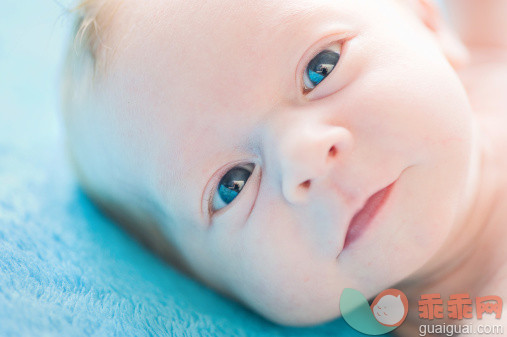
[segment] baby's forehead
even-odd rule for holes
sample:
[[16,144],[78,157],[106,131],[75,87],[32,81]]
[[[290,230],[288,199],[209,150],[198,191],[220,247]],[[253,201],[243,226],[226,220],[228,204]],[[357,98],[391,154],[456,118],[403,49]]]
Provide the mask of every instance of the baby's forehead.
[[[328,35],[346,31],[359,28],[366,7],[371,13],[367,18],[375,18],[374,9],[388,4],[393,5],[395,0],[258,0],[217,0],[213,1],[157,0],[142,2],[127,0],[122,6],[120,18],[115,20],[119,28],[114,37],[116,48],[114,75],[110,87],[126,89],[122,96],[145,98],[144,102],[156,107],[158,101],[171,113],[183,112],[191,116],[193,111],[206,111],[211,116],[240,109],[246,113],[245,106],[261,110],[283,97],[294,98],[298,93],[296,78],[304,54],[318,48],[317,43]],[[218,111],[212,110],[217,101],[224,103]]]
[[214,1],[166,1],[156,0],[148,3],[133,1],[125,6],[124,20],[120,20],[120,29],[114,40],[119,44],[117,57],[123,58],[123,70],[141,66],[150,67],[158,73],[162,71],[173,74],[173,87],[184,85],[188,79],[195,84],[200,82],[199,89],[212,92],[218,81],[228,85],[239,86],[238,79],[245,77],[252,79],[258,78],[260,69],[264,73],[276,74],[275,69],[266,67],[265,62],[272,62],[271,67],[279,67],[278,70],[291,66],[301,58],[302,54],[333,25],[337,28],[347,11],[340,10],[343,6],[336,3],[350,3],[369,0],[319,0],[273,1],[269,0],[249,1],[226,0]]
[[317,9],[330,10],[339,3],[345,3],[354,4],[352,0],[289,0],[275,1],[265,0],[247,1],[230,0],[196,1],[175,0],[169,1],[155,0],[148,3],[132,1],[124,6],[125,17],[136,25],[135,29],[147,30],[155,32],[163,29],[167,39],[179,42],[183,40],[196,40],[201,37],[220,34],[224,40],[249,34],[248,38],[253,39],[267,31],[272,33],[277,29],[284,29],[284,24],[306,16],[311,16]]
[[[121,47],[142,48],[145,52],[145,56],[149,58],[158,57],[155,46],[163,46],[167,52],[172,51],[172,57],[177,59],[185,57],[188,61],[193,56],[198,63],[207,56],[220,53],[225,57],[234,54],[240,56],[243,50],[248,56],[261,54],[266,59],[277,44],[284,43],[279,39],[285,31],[292,35],[283,37],[293,39],[311,29],[310,24],[331,19],[335,22],[352,24],[360,20],[360,15],[367,7],[371,12],[380,3],[384,6],[393,5],[397,0],[282,0],[278,1],[266,0],[218,0],[210,1],[164,0],[142,1],[127,0],[123,2],[115,15],[119,17],[114,22],[116,33],[111,44],[120,45],[118,55],[123,52]],[[369,19],[374,20],[376,16],[372,15]]]

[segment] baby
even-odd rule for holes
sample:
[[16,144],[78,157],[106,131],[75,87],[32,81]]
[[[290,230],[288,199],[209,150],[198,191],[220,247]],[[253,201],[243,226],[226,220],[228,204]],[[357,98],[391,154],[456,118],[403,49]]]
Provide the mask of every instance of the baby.
[[[397,331],[403,334],[418,323],[417,300],[421,294],[437,292],[447,299],[449,294],[467,292],[474,296],[507,295],[505,236],[506,184],[505,134],[502,127],[507,121],[507,99],[502,91],[507,85],[507,37],[490,38],[495,26],[481,27],[476,1],[449,0],[450,14],[456,13],[456,28],[468,48],[454,35],[431,0],[234,0],[188,1],[87,0],[78,8],[79,18],[66,66],[64,88],[64,116],[70,156],[83,188],[97,205],[176,267],[219,292],[242,303],[267,318],[282,325],[304,326],[325,322],[340,316],[339,299],[344,288],[354,288],[369,298],[392,286],[406,293],[411,307],[406,322]],[[500,10],[504,0],[479,1],[492,14]],[[466,30],[459,20],[465,19],[474,29]]]

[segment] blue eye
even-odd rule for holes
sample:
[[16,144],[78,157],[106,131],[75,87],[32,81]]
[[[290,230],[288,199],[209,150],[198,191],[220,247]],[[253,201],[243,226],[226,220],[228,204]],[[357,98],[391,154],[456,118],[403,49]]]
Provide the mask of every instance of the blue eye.
[[326,49],[315,56],[309,63],[305,71],[304,76],[304,82],[305,90],[309,91],[313,89],[329,75],[332,71],[338,62],[340,58],[340,52],[328,49]]
[[227,172],[221,179],[213,196],[213,202],[212,211],[216,211],[226,206],[232,202],[239,194],[245,185],[247,181],[251,175],[255,166],[254,164],[249,164],[245,165],[237,166]]

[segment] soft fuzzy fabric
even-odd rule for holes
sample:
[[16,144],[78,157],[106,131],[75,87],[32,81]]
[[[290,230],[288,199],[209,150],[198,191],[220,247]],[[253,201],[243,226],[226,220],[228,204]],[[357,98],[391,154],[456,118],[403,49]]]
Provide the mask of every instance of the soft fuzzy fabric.
[[63,12],[56,1],[4,0],[0,3],[0,307],[0,336],[361,336],[340,320],[311,328],[285,328],[270,323],[248,310],[224,298],[174,270],[141,246],[121,229],[98,212],[78,187],[64,155],[61,132],[57,116],[57,72],[61,59],[68,22],[56,19]]

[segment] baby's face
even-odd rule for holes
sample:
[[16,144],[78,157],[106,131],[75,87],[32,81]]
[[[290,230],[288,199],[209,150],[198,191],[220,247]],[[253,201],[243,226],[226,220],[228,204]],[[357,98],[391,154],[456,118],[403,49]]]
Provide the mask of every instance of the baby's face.
[[[391,0],[261,0],[169,1],[155,0],[148,3],[126,2],[121,25],[115,37],[118,47],[111,68],[101,87],[101,94],[110,106],[107,128],[111,147],[145,177],[148,191],[169,216],[164,228],[196,276],[214,287],[233,296],[272,320],[286,324],[316,323],[339,316],[339,297],[344,287],[355,288],[370,297],[419,269],[440,247],[450,231],[456,214],[460,213],[470,165],[472,121],[470,107],[460,82],[431,34],[415,16]],[[351,228],[352,217],[380,190],[376,215],[368,222],[364,211]]]

